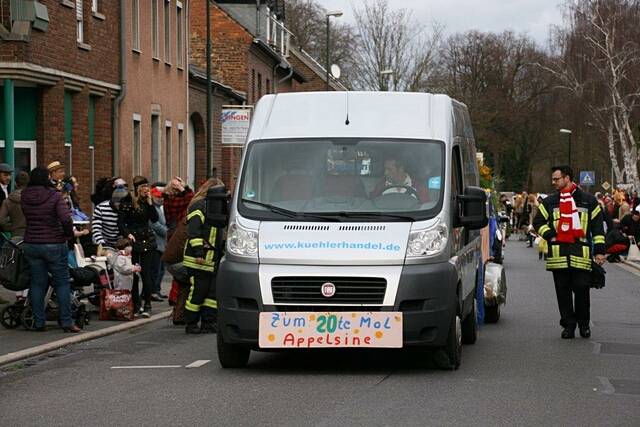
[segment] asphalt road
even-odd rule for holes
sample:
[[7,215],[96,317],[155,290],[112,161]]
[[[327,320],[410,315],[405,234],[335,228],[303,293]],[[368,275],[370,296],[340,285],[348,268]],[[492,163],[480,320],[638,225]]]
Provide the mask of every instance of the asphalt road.
[[[464,347],[462,365],[458,371],[446,372],[424,365],[422,358],[396,351],[379,352],[343,351],[295,353],[253,353],[248,369],[222,370],[217,361],[214,336],[185,336],[182,330],[165,322],[68,348],[47,356],[0,370],[0,424],[4,426],[27,425],[230,425],[571,425],[640,425],[640,277],[613,265],[608,267],[607,288],[592,292],[593,339],[561,340],[556,303],[551,277],[534,251],[515,241],[509,243],[506,262],[509,288],[508,301],[498,324],[482,326],[477,344]],[[168,366],[163,368],[113,369],[141,365]],[[200,367],[184,367],[200,360],[211,360]]]

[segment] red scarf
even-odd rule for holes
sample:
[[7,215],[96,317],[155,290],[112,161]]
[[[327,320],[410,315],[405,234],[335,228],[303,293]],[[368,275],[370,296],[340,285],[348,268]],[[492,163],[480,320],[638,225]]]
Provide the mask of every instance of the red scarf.
[[560,218],[558,223],[556,241],[563,243],[573,243],[578,239],[583,238],[585,235],[584,230],[582,230],[580,220],[575,202],[573,198],[573,194],[577,188],[576,184],[572,182],[568,188],[566,188],[560,192],[560,202],[559,206],[560,214]]

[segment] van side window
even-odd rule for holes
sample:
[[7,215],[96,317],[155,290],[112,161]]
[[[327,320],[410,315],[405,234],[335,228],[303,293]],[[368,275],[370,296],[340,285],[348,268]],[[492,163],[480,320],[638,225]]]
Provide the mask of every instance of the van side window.
[[460,150],[458,146],[453,147],[452,170],[452,175],[451,179],[452,183],[451,188],[452,197],[456,196],[462,192],[462,176],[461,169]]

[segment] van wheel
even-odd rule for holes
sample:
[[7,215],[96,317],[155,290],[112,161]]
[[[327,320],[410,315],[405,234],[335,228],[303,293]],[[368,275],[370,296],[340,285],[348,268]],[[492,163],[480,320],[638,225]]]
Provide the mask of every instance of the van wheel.
[[435,364],[441,369],[448,370],[457,370],[461,363],[462,341],[462,329],[461,320],[458,315],[453,315],[451,321],[446,345],[435,352],[434,357]]
[[485,315],[484,317],[485,323],[497,323],[500,318],[500,304],[496,304],[492,306],[489,306],[485,305]]
[[462,323],[462,344],[474,344],[477,339],[477,318],[476,301],[474,298],[473,306],[471,312],[467,316]]
[[250,349],[242,346],[231,344],[225,342],[220,331],[217,332],[217,349],[219,361],[223,368],[241,368],[247,365],[250,355]]

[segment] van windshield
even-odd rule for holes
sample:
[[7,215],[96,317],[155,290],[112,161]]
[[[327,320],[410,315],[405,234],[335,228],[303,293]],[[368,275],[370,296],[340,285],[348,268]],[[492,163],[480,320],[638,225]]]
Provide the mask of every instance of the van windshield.
[[436,141],[428,141],[377,139],[348,139],[341,138],[317,140],[280,140],[258,141],[250,144],[240,183],[238,207],[241,214],[248,218],[260,220],[281,220],[289,218],[313,221],[413,221],[431,218],[439,212],[442,204],[444,176],[444,143]]

